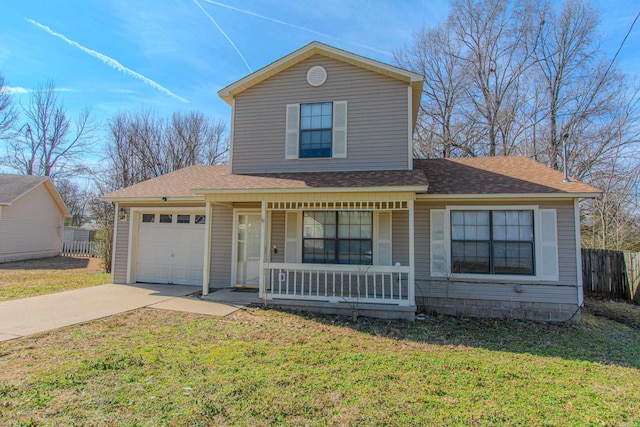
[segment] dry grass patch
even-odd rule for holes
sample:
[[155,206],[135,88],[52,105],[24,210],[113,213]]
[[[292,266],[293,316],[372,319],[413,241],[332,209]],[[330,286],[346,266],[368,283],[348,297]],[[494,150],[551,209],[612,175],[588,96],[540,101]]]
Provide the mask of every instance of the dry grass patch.
[[111,277],[101,268],[101,260],[94,258],[80,258],[59,256],[47,258],[6,263],[0,264],[0,301],[39,295],[92,286],[109,283]]
[[624,324],[586,313],[582,323],[558,325],[525,322],[429,317],[425,322],[409,323],[362,319],[354,324],[343,317],[289,314],[272,310],[246,309],[224,319],[149,309],[143,309],[33,337],[0,344],[0,425],[11,425],[296,425],[636,425],[640,423],[640,331]]

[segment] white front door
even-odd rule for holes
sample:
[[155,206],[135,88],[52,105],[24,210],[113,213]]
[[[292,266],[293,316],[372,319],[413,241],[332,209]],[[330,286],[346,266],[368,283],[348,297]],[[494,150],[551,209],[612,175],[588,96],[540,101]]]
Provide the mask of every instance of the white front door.
[[236,242],[236,285],[243,287],[259,287],[260,263],[261,227],[261,215],[258,213],[239,213],[237,217]]

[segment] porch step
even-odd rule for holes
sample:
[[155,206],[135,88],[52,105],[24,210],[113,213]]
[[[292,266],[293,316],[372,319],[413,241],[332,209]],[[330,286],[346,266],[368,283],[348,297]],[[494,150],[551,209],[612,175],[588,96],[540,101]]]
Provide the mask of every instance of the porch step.
[[[358,316],[370,317],[380,319],[415,321],[416,305],[402,306],[390,304],[356,303],[320,301],[279,299],[271,299],[266,301],[268,307],[280,308],[295,311],[352,316],[354,310],[357,310]],[[203,299],[226,303],[239,304],[257,304],[262,305],[265,301],[259,297],[257,292],[253,293],[247,292],[235,292],[230,289],[212,290],[209,295],[200,297]]]

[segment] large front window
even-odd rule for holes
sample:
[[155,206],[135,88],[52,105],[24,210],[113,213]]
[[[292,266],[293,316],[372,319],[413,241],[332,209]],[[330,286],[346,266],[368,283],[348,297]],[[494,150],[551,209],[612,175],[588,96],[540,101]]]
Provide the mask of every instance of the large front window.
[[339,264],[357,264],[368,265],[372,264],[372,241],[373,229],[372,212],[366,211],[308,211],[304,213],[303,232],[303,262],[308,263]]
[[533,211],[527,210],[484,210],[472,211],[463,210],[459,211],[451,211],[451,265],[453,273],[528,275],[535,275],[534,256],[534,240]]
[[325,103],[300,104],[300,158],[332,157],[332,115],[333,105],[330,101]]

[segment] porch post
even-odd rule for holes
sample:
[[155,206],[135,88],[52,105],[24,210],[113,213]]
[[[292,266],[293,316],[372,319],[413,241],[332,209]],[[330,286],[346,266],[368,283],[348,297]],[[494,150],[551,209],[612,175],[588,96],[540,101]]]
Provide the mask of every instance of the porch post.
[[209,291],[210,277],[211,253],[211,245],[212,223],[212,206],[210,201],[206,201],[205,231],[204,242],[203,276],[202,293],[204,295],[208,295]]
[[414,200],[408,200],[409,216],[409,267],[410,267],[408,279],[408,297],[409,303],[415,304],[415,247],[415,232],[414,205]]
[[260,298],[264,298],[266,294],[265,271],[265,261],[266,249],[265,251],[267,232],[266,234],[267,226],[267,219],[266,204],[264,200],[261,203],[261,228],[260,251],[260,260],[259,283],[259,294]]

